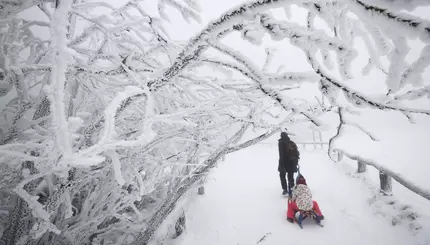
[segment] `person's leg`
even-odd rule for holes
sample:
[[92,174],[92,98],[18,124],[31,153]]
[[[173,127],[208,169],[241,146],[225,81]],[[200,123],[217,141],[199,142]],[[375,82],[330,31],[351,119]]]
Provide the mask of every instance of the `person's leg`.
[[322,216],[322,213],[317,202],[315,201],[313,201],[313,209],[318,216]]
[[298,210],[298,208],[295,202],[292,201],[288,203],[287,218],[291,220],[294,220],[294,216],[295,214]]
[[294,173],[293,171],[289,171],[287,175],[288,175],[288,182],[289,190],[290,190],[294,187],[295,183],[294,182]]
[[284,167],[283,169],[281,165],[278,169],[279,173],[280,181],[281,181],[281,185],[282,189],[286,191],[287,189],[286,174],[285,169],[284,171]]

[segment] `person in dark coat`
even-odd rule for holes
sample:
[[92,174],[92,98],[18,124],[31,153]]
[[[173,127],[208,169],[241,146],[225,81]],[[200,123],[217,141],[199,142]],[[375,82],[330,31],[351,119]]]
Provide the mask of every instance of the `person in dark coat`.
[[[291,140],[286,132],[282,132],[278,143],[279,157],[279,161],[278,168],[281,184],[283,191],[283,195],[291,194],[291,191],[294,186],[294,174],[298,169],[298,164],[299,154],[298,149],[295,155],[287,151],[287,143],[293,143],[297,149],[297,146]],[[286,179],[286,174],[288,179],[288,186]]]

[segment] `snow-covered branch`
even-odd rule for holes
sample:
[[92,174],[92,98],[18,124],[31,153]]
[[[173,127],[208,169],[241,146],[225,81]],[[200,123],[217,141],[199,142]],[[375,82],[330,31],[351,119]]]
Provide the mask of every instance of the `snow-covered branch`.
[[[342,90],[351,103],[352,103],[356,106],[362,106],[366,105],[372,108],[383,110],[390,110],[399,111],[405,113],[414,113],[430,115],[430,110],[420,109],[415,109],[390,105],[370,99],[365,95],[343,84],[330,76],[324,70],[323,66],[321,66],[315,57],[315,49],[311,50],[304,41],[308,39],[304,36],[290,33],[290,25],[285,22],[276,21],[268,15],[264,15],[261,19],[261,24],[270,34],[280,38],[286,38],[288,37],[297,39],[294,43],[305,51],[308,60],[315,72],[317,74],[323,79],[325,84],[329,84],[335,88]],[[339,46],[335,50],[343,51],[344,47]],[[302,42],[297,41],[302,39]]]
[[290,4],[296,2],[296,0],[260,0],[242,4],[226,12],[218,19],[208,24],[201,32],[191,39],[178,56],[174,63],[164,72],[162,77],[153,80],[148,83],[148,86],[156,88],[167,82],[184,69],[193,59],[198,58],[201,53],[208,47],[206,41],[212,39],[216,39],[220,33],[224,33],[224,31],[232,28],[239,23],[245,18],[253,18],[253,13],[267,9],[271,7],[282,6],[282,4],[286,3]]
[[336,134],[329,140],[329,145],[327,153],[328,153],[328,157],[332,160],[335,161],[332,157],[331,153],[333,152],[333,147],[334,143],[338,138],[342,136],[343,131],[343,127],[345,123],[344,121],[343,114],[343,108],[341,107],[338,108],[339,123]]
[[[139,234],[135,240],[132,244],[139,245],[144,245],[148,243],[154,234],[156,230],[162,223],[166,218],[174,209],[176,204],[188,191],[191,187],[207,174],[210,169],[214,167],[218,160],[222,158],[225,155],[239,150],[248,147],[257,143],[270,137],[280,130],[280,128],[275,128],[261,135],[236,146],[229,147],[228,145],[224,145],[218,149],[212,154],[203,162],[202,167],[194,171],[190,175],[190,177],[183,180],[176,189],[175,195],[166,200],[148,222],[148,227],[141,232]],[[231,138],[234,139],[235,135]]]
[[309,60],[318,75],[319,74],[326,82],[331,84],[345,93],[345,95],[349,100],[353,104],[360,107],[366,105],[372,108],[383,110],[390,110],[399,111],[405,113],[414,113],[421,114],[430,115],[430,110],[409,108],[400,106],[396,106],[387,104],[373,100],[369,98],[363,94],[353,89],[330,77],[323,71],[321,67],[314,58],[313,59],[311,55],[307,55]]
[[379,7],[375,5],[368,4],[363,1],[357,0],[349,0],[348,4],[353,12],[364,19],[372,19],[376,20],[384,26],[391,30],[394,28],[398,28],[406,32],[409,36],[414,37],[420,38],[423,42],[428,43],[430,42],[430,21],[405,13],[394,13],[387,9]]
[[327,152],[330,159],[334,161],[336,160],[332,158],[332,153],[335,147],[336,142],[340,137],[344,136],[344,127],[347,125],[352,126],[357,128],[368,136],[371,140],[375,141],[379,141],[376,136],[375,136],[369,131],[363,128],[363,127],[356,123],[352,121],[347,119],[346,114],[348,110],[342,107],[338,107],[337,113],[339,117],[339,125],[338,125],[336,134],[332,137],[330,138],[329,143],[329,147]]
[[68,25],[67,18],[69,12],[71,8],[72,2],[63,1],[59,1],[60,3],[55,10],[53,15],[50,29],[51,33],[51,43],[54,54],[52,62],[51,80],[51,84],[45,87],[45,91],[50,101],[53,125],[55,129],[56,140],[58,147],[65,157],[69,157],[72,153],[71,143],[65,111],[65,106],[64,102],[65,96],[64,89],[66,81],[66,72],[70,55],[66,51],[67,33],[66,26]]
[[242,55],[220,44],[210,44],[215,48],[221,52],[231,57],[235,60],[240,64],[241,64],[247,68],[249,73],[251,73],[254,78],[256,79],[252,79],[258,83],[258,89],[267,96],[271,98],[287,111],[291,110],[294,112],[301,114],[307,118],[311,122],[317,126],[321,126],[317,119],[310,114],[306,112],[301,110],[285,99],[283,97],[278,91],[270,87],[267,83],[267,78],[262,74],[258,72],[259,69],[249,60],[248,60]]

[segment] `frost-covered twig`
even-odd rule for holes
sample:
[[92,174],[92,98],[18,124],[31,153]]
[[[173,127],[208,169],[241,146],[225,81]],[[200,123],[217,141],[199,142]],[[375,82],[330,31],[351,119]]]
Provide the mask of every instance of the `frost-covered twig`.
[[364,19],[369,19],[369,21],[376,20],[385,25],[391,30],[391,28],[399,28],[407,33],[411,36],[420,38],[423,42],[428,43],[430,42],[430,21],[421,18],[405,13],[394,13],[386,9],[381,8],[377,6],[371,5],[359,0],[348,0],[348,4],[351,9],[355,10],[353,12]]
[[236,64],[233,64],[229,62],[212,59],[198,59],[199,61],[207,63],[211,63],[229,68],[235,70],[239,72],[246,77],[256,83],[258,83],[258,79],[250,72]]
[[270,137],[280,130],[280,128],[276,128],[251,140],[249,140],[243,143],[233,147],[225,147],[218,149],[207,158],[202,165],[205,166],[193,172],[191,177],[185,179],[180,185],[177,189],[177,191],[174,196],[169,197],[160,207],[157,211],[151,218],[148,223],[148,226],[141,232],[139,234],[136,239],[132,244],[139,245],[147,245],[153,235],[157,229],[161,224],[174,209],[176,204],[185,193],[213,167],[219,159],[220,159],[225,155],[239,150],[248,147],[257,143]]
[[274,49],[272,49],[266,48],[265,53],[266,51],[266,58],[262,69],[263,73],[266,73],[268,70],[269,65],[272,63],[274,55],[275,52],[276,54],[276,50]]
[[[166,70],[161,78],[154,79],[147,84],[151,89],[156,88],[161,86],[179,73],[188,65],[191,60],[198,57],[200,53],[207,48],[206,41],[214,37],[237,24],[241,22],[243,18],[252,18],[255,11],[263,10],[271,7],[280,6],[285,3],[293,3],[298,1],[296,0],[259,0],[242,4],[226,12],[218,19],[208,24],[202,31],[189,41],[187,45],[177,57],[173,65]],[[305,2],[310,2],[309,0]]]
[[41,3],[37,5],[40,10],[51,20],[52,19],[52,15],[47,8],[46,9],[45,3]]
[[36,201],[40,198],[37,196],[33,196],[28,193],[24,188],[24,186],[32,181],[42,177],[51,174],[49,173],[39,173],[41,174],[36,174],[31,176],[25,180],[20,183],[14,190],[20,197],[26,201],[30,208],[32,210],[35,212],[36,218],[39,218],[47,222],[51,222],[49,220],[50,216],[48,212],[44,210],[42,205],[38,202]]
[[424,71],[430,64],[430,45],[426,45],[428,46],[425,46],[421,53],[419,58],[408,67],[406,69],[401,76],[400,85],[401,88],[405,86],[407,84],[411,84],[415,86],[419,86],[423,84],[423,78],[422,76]]
[[275,127],[274,125],[268,124],[262,124],[256,121],[250,120],[252,119],[242,118],[238,118],[235,116],[228,114],[223,114],[221,115],[226,115],[235,120],[236,121],[244,123],[248,123],[254,126],[254,127],[263,128],[269,129]]
[[339,117],[339,125],[338,125],[336,134],[332,137],[330,138],[329,143],[328,152],[327,150],[328,155],[331,160],[336,161],[332,158],[331,154],[333,151],[335,143],[338,138],[342,137],[343,131],[345,125],[348,125],[356,127],[364,133],[371,139],[374,141],[380,141],[373,134],[358,124],[349,120],[346,118],[344,113],[348,111],[346,109],[342,107],[338,107],[337,113]]
[[[156,90],[162,86],[184,70],[187,66],[191,64],[193,60],[197,59],[203,51],[207,49],[206,39],[211,36],[215,36],[224,31],[223,28],[227,29],[241,21],[241,18],[254,11],[274,6],[282,5],[284,3],[293,3],[295,0],[280,0],[274,1],[264,0],[261,0],[250,3],[246,3],[237,7],[234,9],[223,15],[223,17],[211,23],[199,34],[196,37],[189,41],[189,43],[178,56],[175,62],[163,73],[162,77],[149,81],[148,84],[150,91]],[[316,124],[319,125],[314,119],[310,118],[310,115],[304,115]]]
[[16,157],[25,161],[39,161],[51,159],[47,157],[39,157],[27,155],[27,154],[16,151],[0,149],[0,154],[8,156],[11,156]]
[[[139,145],[144,145],[151,141],[155,135],[151,127],[154,123],[162,121],[177,124],[186,124],[190,125],[190,123],[175,121],[172,118],[184,116],[203,109],[207,105],[220,100],[220,98],[213,99],[197,105],[192,108],[186,109],[169,115],[161,115],[149,117],[147,118],[141,127],[142,132],[137,138],[136,140],[115,140],[108,138],[115,135],[113,122],[115,117],[114,112],[119,110],[118,108],[123,101],[137,94],[140,94],[141,90],[136,88],[118,95],[117,99],[113,101],[106,112],[105,118],[110,118],[111,122],[110,123],[106,123],[104,135],[98,143],[85,150],[81,151],[76,155],[82,157],[100,154],[102,152],[109,149],[114,149],[117,147],[133,147]],[[222,98],[226,98],[224,95]],[[96,159],[102,160],[101,158]]]
[[365,129],[361,126],[356,123],[350,121],[346,121],[345,124],[347,125],[354,126],[356,127],[368,136],[369,136],[370,139],[374,141],[379,141],[377,137],[367,130]]
[[271,232],[269,232],[265,234],[262,238],[258,240],[256,244],[260,244],[261,243],[270,235],[271,235]]
[[111,159],[115,175],[115,177],[117,181],[120,186],[124,185],[125,183],[124,177],[122,176],[121,167],[121,163],[119,159],[118,160],[118,155],[115,150],[108,150],[106,153]]
[[144,93],[142,89],[135,87],[130,86],[125,88],[124,92],[118,93],[111,103],[108,106],[105,110],[104,115],[105,113],[104,130],[102,134],[101,138],[98,144],[102,145],[107,143],[116,137],[116,134],[114,129],[115,125],[116,113],[121,106],[124,101],[131,97]]
[[[84,139],[86,147],[87,146],[91,146],[91,137],[92,137],[94,133],[101,129],[105,121],[105,117],[103,116],[99,116],[101,117],[97,118],[84,129],[84,135],[85,139]],[[143,97],[144,93],[140,93],[133,96],[128,97],[124,100],[123,100],[121,104],[118,108],[115,114],[115,118],[119,116],[120,113],[132,103],[135,99]]]
[[66,27],[68,23],[67,19],[72,3],[71,1],[61,1],[58,7],[54,12],[52,19],[50,31],[51,31],[51,44],[54,51],[54,57],[52,61],[51,81],[51,85],[45,88],[45,91],[50,101],[52,119],[55,130],[57,144],[62,153],[66,156],[70,156],[72,152],[71,142],[68,129],[65,111],[64,90],[66,79],[65,73],[66,74],[69,55],[66,51],[66,44],[67,40],[66,35],[67,31]]
[[341,137],[343,130],[342,126],[344,125],[343,113],[343,109],[342,107],[338,107],[339,124],[337,128],[337,132],[334,136],[330,138],[329,143],[328,152],[327,150],[328,156],[331,160],[335,161],[332,157],[331,153],[333,152],[333,146],[335,141],[340,137]]
[[312,65],[316,72],[318,74],[326,81],[343,91],[353,104],[360,106],[364,104],[377,109],[382,110],[391,110],[398,111],[406,113],[414,113],[421,114],[430,115],[430,110],[420,109],[415,109],[404,107],[385,104],[375,101],[369,98],[363,94],[350,88],[331,77],[330,77],[323,71],[321,66],[317,62],[311,55],[308,55],[308,59]]
[[262,74],[258,72],[258,68],[251,61],[246,59],[244,56],[225,46],[218,44],[212,43],[212,46],[221,52],[231,57],[238,62],[244,66],[245,66],[255,79],[254,79],[258,84],[258,89],[266,95],[271,98],[275,101],[283,108],[287,111],[291,110],[294,112],[301,114],[307,118],[310,122],[319,127],[321,124],[317,119],[310,114],[306,112],[301,110],[288,101],[286,101],[280,93],[274,89],[270,88],[266,83],[267,78]]
[[[399,111],[405,113],[413,113],[430,115],[430,110],[416,109],[407,108],[398,106],[393,106],[381,103],[373,100],[369,98],[363,94],[350,88],[338,81],[331,77],[324,71],[322,66],[318,62],[314,56],[315,50],[311,51],[308,47],[302,45],[298,45],[306,52],[308,60],[315,72],[325,81],[332,84],[335,87],[345,92],[347,96],[355,105],[360,106],[365,105],[382,110],[390,110]],[[272,35],[285,38],[289,35],[284,33],[288,29],[288,25],[284,26],[285,23],[273,20],[269,15],[264,15],[264,18],[262,18],[262,26]]]
[[430,85],[429,85],[419,89],[409,91],[403,94],[394,96],[394,99],[397,100],[412,100],[419,99],[423,97],[428,97],[426,98],[430,99]]

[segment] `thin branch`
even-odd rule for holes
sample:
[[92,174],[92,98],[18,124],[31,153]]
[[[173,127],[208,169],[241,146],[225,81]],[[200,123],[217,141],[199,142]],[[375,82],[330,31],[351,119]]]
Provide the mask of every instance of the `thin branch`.
[[204,167],[198,169],[192,172],[190,177],[183,180],[174,195],[167,198],[156,212],[147,223],[147,228],[140,232],[136,239],[132,244],[135,245],[147,245],[157,229],[168,216],[174,209],[176,204],[192,186],[196,183],[207,174],[210,169],[214,167],[218,160],[222,158],[225,155],[245,148],[255,144],[270,137],[276,133],[281,129],[279,127],[259,136],[234,147],[226,147],[226,145],[218,149],[207,158],[202,164]]
[[360,10],[365,12],[369,16],[373,16],[371,17],[377,16],[383,19],[391,24],[395,23],[399,27],[403,29],[412,29],[420,34],[416,36],[424,42],[428,42],[430,35],[430,22],[424,19],[404,13],[394,13],[389,11],[389,10],[367,4],[359,0],[350,0],[353,6]]
[[309,120],[313,124],[320,127],[321,123],[317,121],[318,120],[308,113],[300,110],[292,105],[292,102],[288,103],[283,99],[281,94],[277,91],[264,84],[265,76],[257,73],[258,68],[254,65],[249,62],[245,61],[245,58],[240,54],[224,46],[212,44],[214,48],[223,53],[229,56],[241,64],[248,68],[250,74],[254,77],[253,81],[258,82],[258,89],[262,92],[267,96],[275,100],[283,109],[287,111],[291,110],[294,112],[301,114]]
[[[414,109],[401,107],[397,107],[384,104],[378,102],[370,99],[358,92],[344,85],[335,79],[326,74],[322,67],[319,63],[313,56],[309,47],[305,46],[299,46],[306,54],[308,61],[312,67],[315,72],[323,79],[327,82],[330,83],[344,92],[346,95],[355,100],[355,103],[359,105],[366,104],[372,107],[382,110],[391,110],[398,111],[406,113],[413,113],[430,115],[430,110]],[[286,29],[282,26],[282,22],[278,22],[273,20],[273,18],[268,15],[264,15],[264,21],[265,21],[262,25],[271,35],[278,36],[281,34],[286,38],[288,34],[279,33],[279,32],[275,30],[281,30]],[[345,48],[338,45],[337,49],[342,50]],[[300,39],[300,36],[295,37]]]
[[[232,28],[242,21],[242,17],[245,15],[250,14],[270,6],[281,5],[284,3],[300,2],[296,0],[257,0],[259,1],[250,2],[242,4],[229,11],[216,20],[212,22],[197,35],[189,41],[187,45],[179,55],[171,67],[170,67],[164,72],[162,77],[153,80],[148,83],[148,85],[151,89],[162,86],[162,84],[167,82],[181,71],[188,65],[190,60],[199,56],[198,54],[207,48],[205,41],[213,37],[217,37],[219,33],[224,33],[225,30]],[[223,34],[219,37],[225,36]]]
[[52,44],[55,54],[52,60],[51,83],[47,89],[47,95],[50,101],[52,119],[55,129],[55,134],[56,142],[62,154],[68,155],[72,154],[71,140],[69,136],[68,126],[65,112],[64,97],[65,96],[64,89],[66,77],[67,64],[65,60],[69,57],[65,49],[67,40],[66,35],[67,17],[72,4],[71,2],[61,1],[58,7],[53,14],[53,21],[51,22]]
[[332,158],[331,153],[333,150],[333,141],[334,143],[336,139],[337,140],[338,137],[340,137],[342,129],[343,129],[342,127],[344,124],[345,123],[343,117],[343,110],[345,110],[341,107],[338,107],[339,123],[336,134],[332,137],[331,137],[329,141],[329,145],[327,153],[329,158],[333,161],[336,161]]
[[344,85],[332,78],[325,74],[321,67],[316,60],[314,60],[308,53],[308,59],[312,66],[316,72],[318,74],[324,79],[328,82],[332,84],[336,87],[340,89],[348,95],[357,100],[357,103],[363,103],[367,104],[372,107],[381,110],[391,110],[398,111],[406,113],[412,113],[430,115],[430,110],[418,109],[409,108],[392,106],[380,103],[376,101],[372,100],[359,92],[352,89]]
[[376,137],[370,132],[366,130],[362,127],[356,123],[350,122],[349,121],[344,123],[347,125],[354,126],[356,127],[368,136],[371,140],[375,141],[379,141],[380,140],[376,138],[378,137]]
[[262,243],[264,240],[265,242],[265,240],[268,236],[272,234],[273,233],[269,232],[265,234],[257,243],[258,244]]
[[46,7],[44,3],[41,3],[37,5],[40,10],[44,13],[45,13],[49,20],[51,20],[52,17],[50,12],[49,11]]

